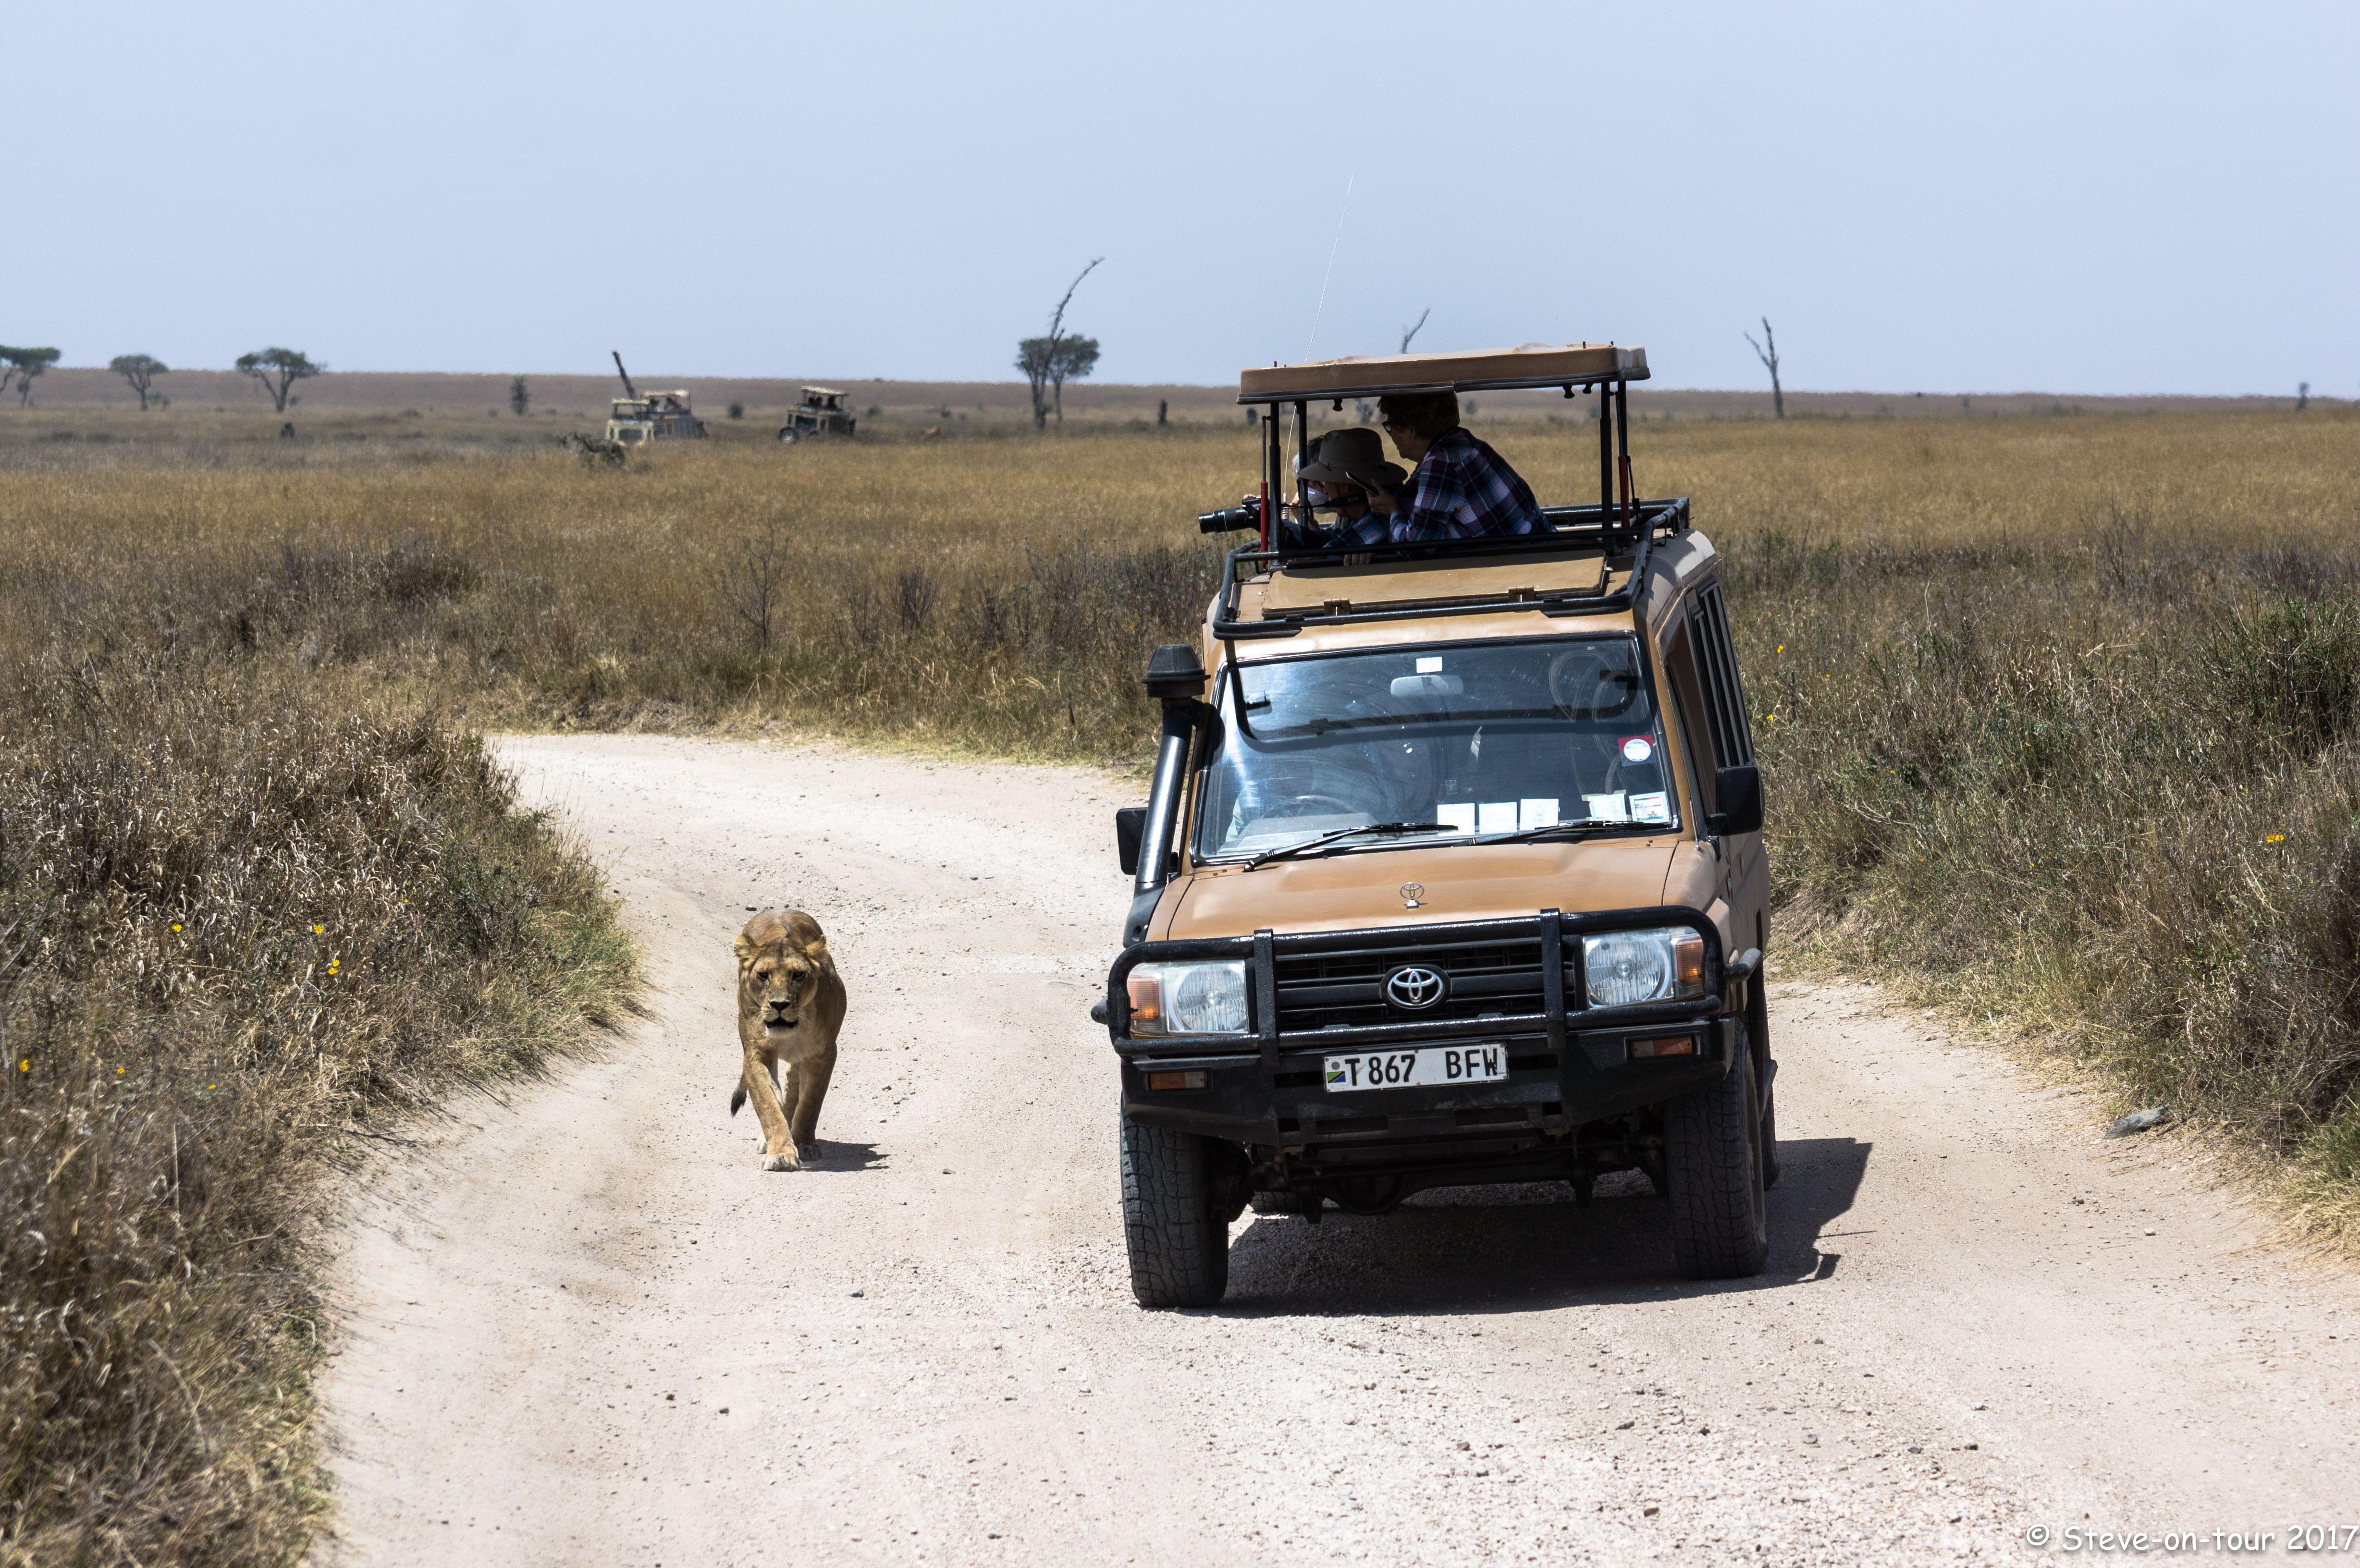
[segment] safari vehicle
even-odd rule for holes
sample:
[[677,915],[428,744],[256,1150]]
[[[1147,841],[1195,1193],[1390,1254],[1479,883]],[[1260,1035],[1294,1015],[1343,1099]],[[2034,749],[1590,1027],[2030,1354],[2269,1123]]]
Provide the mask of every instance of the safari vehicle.
[[778,440],[784,444],[816,436],[855,434],[856,418],[843,407],[847,392],[818,387],[801,387],[801,402],[790,412],[789,422],[779,429]]
[[[1349,360],[1245,371],[1238,401],[1266,408],[1261,494],[1199,520],[1207,532],[1253,527],[1261,538],[1231,550],[1199,645],[1156,648],[1145,680],[1163,723],[1148,805],[1118,813],[1118,853],[1135,891],[1098,1018],[1120,1062],[1122,1204],[1133,1292],[1146,1307],[1210,1305],[1226,1290],[1228,1226],[1250,1202],[1262,1214],[1383,1214],[1429,1187],[1566,1181],[1584,1203],[1601,1174],[1636,1168],[1664,1197],[1677,1268],[1690,1279],[1756,1274],[1768,1253],[1765,1191],[1775,1181],[1774,1075],[1759,977],[1766,938],[1762,796],[1715,551],[1683,499],[1639,499],[1628,455],[1627,384],[1648,376],[1643,349],[1588,345]],[[1286,473],[1282,408],[1300,455],[1309,404],[1399,392],[1550,387],[1597,399],[1599,502],[1546,508],[1546,533],[1344,553],[1276,550],[1270,504]]]
[[654,391],[643,395],[637,391],[617,351],[613,355],[627,395],[612,400],[605,438],[607,441],[628,445],[665,439],[701,438],[707,434],[705,423],[694,416],[687,389]]

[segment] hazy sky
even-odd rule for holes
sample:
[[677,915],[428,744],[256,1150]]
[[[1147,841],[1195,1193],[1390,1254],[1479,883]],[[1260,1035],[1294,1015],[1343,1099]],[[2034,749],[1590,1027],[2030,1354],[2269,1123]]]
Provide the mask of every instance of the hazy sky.
[[1765,378],[1740,332],[1770,316],[1792,388],[2239,393],[2360,394],[2360,6],[2260,4],[1454,5],[910,5],[473,1],[6,5],[9,102],[0,341],[60,345],[71,365],[141,351],[194,367],[283,343],[344,368],[599,373],[612,347],[649,373],[1011,379],[1011,356],[1085,260],[1104,255],[1068,318],[1104,343],[1101,379],[1222,382],[1247,363],[1395,349],[1401,324],[1431,305],[1421,350],[1588,338],[1644,343],[1664,386],[1755,387]]

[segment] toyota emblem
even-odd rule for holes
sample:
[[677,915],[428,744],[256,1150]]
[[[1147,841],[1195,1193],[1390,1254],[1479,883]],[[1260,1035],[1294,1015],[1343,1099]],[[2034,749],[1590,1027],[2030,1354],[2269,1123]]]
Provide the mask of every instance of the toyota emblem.
[[1419,883],[1408,882],[1402,885],[1399,890],[1401,896],[1404,901],[1405,908],[1413,909],[1419,908],[1426,890]]
[[1419,1010],[1431,1007],[1442,999],[1448,989],[1446,976],[1431,967],[1413,964],[1393,970],[1384,982],[1384,995],[1393,1005],[1405,1010]]

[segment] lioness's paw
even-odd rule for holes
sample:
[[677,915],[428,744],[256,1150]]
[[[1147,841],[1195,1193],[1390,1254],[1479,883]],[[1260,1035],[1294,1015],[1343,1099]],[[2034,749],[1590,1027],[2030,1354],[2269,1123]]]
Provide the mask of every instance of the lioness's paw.
[[800,1162],[795,1153],[789,1151],[781,1153],[765,1153],[762,1157],[762,1168],[770,1172],[799,1170]]

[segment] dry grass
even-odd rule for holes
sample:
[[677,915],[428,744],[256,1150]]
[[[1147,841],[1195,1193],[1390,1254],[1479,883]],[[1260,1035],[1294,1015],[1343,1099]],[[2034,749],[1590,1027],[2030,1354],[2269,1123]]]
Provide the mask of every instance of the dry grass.
[[400,702],[336,712],[292,670],[187,646],[152,621],[16,650],[0,677],[0,1563],[252,1563],[299,1558],[322,1505],[308,1420],[320,1328],[304,1267],[303,1231],[322,1171],[396,1114],[429,1104],[455,1079],[510,1073],[562,1044],[616,1004],[631,959],[590,866],[525,813],[476,744]]
[[[501,999],[481,954],[610,940],[529,902],[519,926],[482,912],[515,905],[455,866],[531,866],[558,909],[586,911],[587,887],[508,814],[496,781],[433,726],[398,716],[430,703],[476,722],[559,727],[787,727],[1018,756],[1135,761],[1150,731],[1136,671],[1153,643],[1186,636],[1200,615],[1218,554],[1192,514],[1234,498],[1254,474],[1242,429],[812,447],[734,440],[636,456],[621,472],[542,447],[464,440],[458,429],[281,446],[221,439],[201,422],[142,426],[143,442],[0,442],[0,661],[12,672],[5,893],[73,932],[70,966],[16,994],[11,1052],[36,1029],[53,1073],[20,1075],[6,1165],[91,1184],[126,1303],[186,1296],[185,1322],[215,1322],[209,1382],[99,1360],[58,1311],[84,1265],[4,1260],[46,1284],[8,1321],[5,1433],[35,1458],[0,1474],[17,1541],[41,1528],[172,1530],[233,1543],[249,1518],[223,1498],[270,1496],[300,1517],[302,1312],[272,1214],[220,1197],[250,1166],[297,1169],[306,1146],[283,1128],[429,1093],[438,1073],[498,1063],[579,995]],[[2322,1226],[2360,1236],[2360,424],[2349,412],[1642,427],[1635,454],[1646,490],[1695,496],[1701,525],[1730,550],[1733,599],[1773,798],[1773,864],[1789,945],[2039,1031],[2115,1085],[2124,1105],[2167,1101],[2278,1160]],[[230,833],[228,811],[292,778],[315,779],[307,892],[264,895],[268,855]],[[1496,429],[1500,444],[1552,499],[1583,498],[1595,473],[1587,428],[1525,419]],[[187,1175],[160,1185],[172,1127],[240,1139],[238,1159],[212,1160],[214,1227],[186,1235]],[[134,1447],[23,1446],[29,1410],[148,1411]],[[477,953],[452,989],[362,1005],[344,976],[420,974],[418,943]],[[193,1277],[174,1261],[262,1236],[250,1281],[234,1269]],[[27,1229],[58,1247],[59,1183],[19,1185]],[[322,991],[311,922],[352,943]],[[406,918],[388,893],[431,887],[432,909]],[[224,803],[182,826],[158,803]]]

